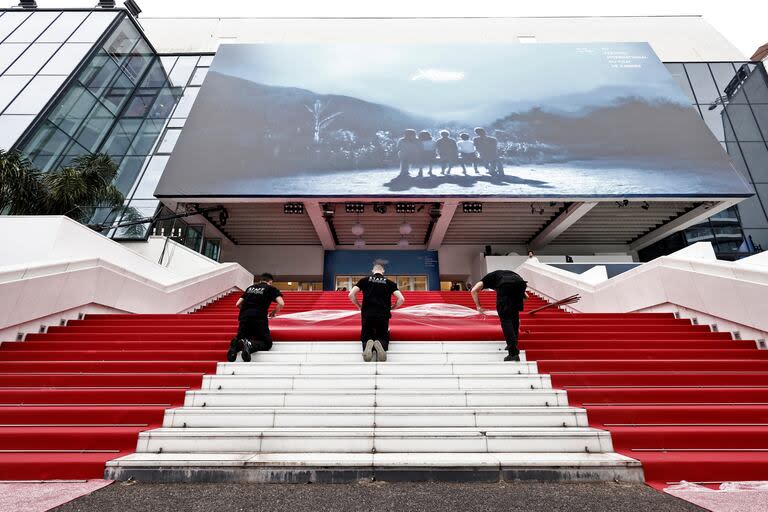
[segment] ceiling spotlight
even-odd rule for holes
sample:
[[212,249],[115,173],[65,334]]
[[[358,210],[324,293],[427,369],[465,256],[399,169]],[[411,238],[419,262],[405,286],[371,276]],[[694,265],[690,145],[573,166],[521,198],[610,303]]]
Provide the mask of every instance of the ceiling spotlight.
[[409,246],[409,242],[407,239],[403,238],[401,238],[398,242],[397,246],[398,245],[400,247],[407,247]]
[[359,248],[365,247],[366,243],[364,239],[360,238],[357,238],[354,243],[354,247]]
[[304,207],[303,203],[284,203],[283,210],[284,214],[304,214]]
[[644,201],[641,206],[641,208],[645,210],[649,210],[650,206],[648,202],[646,201]]
[[364,203],[358,202],[351,203],[345,203],[345,212],[348,213],[359,214],[364,212]]
[[463,213],[482,213],[482,209],[483,205],[479,202],[466,202],[462,204],[462,209]]
[[626,207],[629,205],[629,201],[626,199],[625,199],[621,201],[616,201],[616,203],[619,208]]
[[380,203],[374,203],[373,206],[373,211],[380,214],[384,214],[388,211],[387,210],[386,204]]
[[412,231],[412,227],[410,223],[406,222],[405,222],[400,225],[399,230],[400,234],[406,236],[404,235],[409,235]]
[[416,205],[413,203],[396,203],[395,208],[396,206],[396,213],[401,214],[416,213]]
[[355,236],[359,237],[363,234],[364,234],[365,230],[364,226],[360,223],[358,222],[351,227],[351,231]]
[[557,203],[555,202],[549,202],[549,206],[551,207],[555,207]]

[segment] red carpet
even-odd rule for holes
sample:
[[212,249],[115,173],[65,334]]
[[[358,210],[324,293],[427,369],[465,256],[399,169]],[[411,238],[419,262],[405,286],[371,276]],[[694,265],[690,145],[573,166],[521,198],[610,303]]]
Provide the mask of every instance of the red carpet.
[[[552,310],[522,317],[521,344],[529,360],[537,360],[541,372],[551,374],[554,386],[568,390],[570,403],[586,407],[591,425],[612,431],[615,450],[643,461],[647,482],[657,486],[681,480],[700,482],[768,479],[768,351],[758,351],[753,341],[734,341],[728,333],[717,333],[666,314],[570,314]],[[133,452],[138,432],[160,426],[165,408],[182,405],[185,391],[200,386],[202,374],[214,372],[237,326],[233,294],[192,315],[98,315],[28,336],[24,343],[2,343],[0,353],[0,480],[102,478],[105,461]],[[422,318],[394,316],[391,327],[393,340],[502,340],[501,330],[495,317]],[[360,318],[353,316],[316,325],[278,317],[271,325],[276,341],[357,340]],[[287,292],[285,313],[319,310],[353,310],[344,292]],[[446,303],[473,306],[468,292],[406,292],[407,305]],[[484,306],[493,308],[494,294],[482,294]],[[531,310],[545,303],[533,297],[526,306]]]

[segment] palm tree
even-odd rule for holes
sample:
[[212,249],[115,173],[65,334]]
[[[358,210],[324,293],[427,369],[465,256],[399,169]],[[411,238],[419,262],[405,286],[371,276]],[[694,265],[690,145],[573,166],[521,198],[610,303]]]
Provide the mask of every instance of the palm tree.
[[107,213],[104,218],[123,205],[124,195],[112,184],[118,172],[117,166],[107,154],[84,155],[75,158],[71,165],[45,173],[34,168],[30,161],[17,152],[7,152],[0,150],[0,213],[16,215],[65,215],[82,223],[88,223],[99,210]]
[[7,152],[0,149],[0,214],[20,215],[27,214],[35,214],[39,206],[44,193],[40,179],[40,172],[34,169],[30,161],[22,156],[17,152]]
[[304,105],[312,116],[313,139],[315,144],[319,143],[321,139],[321,134],[322,130],[332,123],[334,119],[342,115],[342,112],[337,112],[326,114],[327,110],[330,105],[330,101],[324,105],[321,100],[316,99],[312,106]]

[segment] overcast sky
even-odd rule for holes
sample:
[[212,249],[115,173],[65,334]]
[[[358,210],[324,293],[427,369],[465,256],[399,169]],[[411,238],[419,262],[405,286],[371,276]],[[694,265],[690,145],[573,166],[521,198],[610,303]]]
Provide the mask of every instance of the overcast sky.
[[[710,0],[645,0],[641,3],[616,0],[538,0],[527,2],[520,0],[398,0],[372,1],[334,0],[284,0],[268,2],[263,0],[229,0],[225,1],[197,0],[135,0],[143,11],[142,16],[153,17],[396,17],[463,17],[470,16],[493,17],[526,16],[578,16],[665,15],[700,14],[748,57],[762,44],[768,43],[768,0],[732,0],[728,2],[718,2]],[[40,7],[92,7],[98,0],[37,0]]]

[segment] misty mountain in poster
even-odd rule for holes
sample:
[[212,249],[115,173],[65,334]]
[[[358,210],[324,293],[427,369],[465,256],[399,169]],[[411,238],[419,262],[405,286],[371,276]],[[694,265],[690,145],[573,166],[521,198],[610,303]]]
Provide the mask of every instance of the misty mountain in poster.
[[558,44],[373,45],[222,45],[217,53],[156,191],[159,197],[208,196],[502,196],[506,197],[675,196],[721,197],[750,195],[751,191],[664,66],[646,43],[574,45]]

